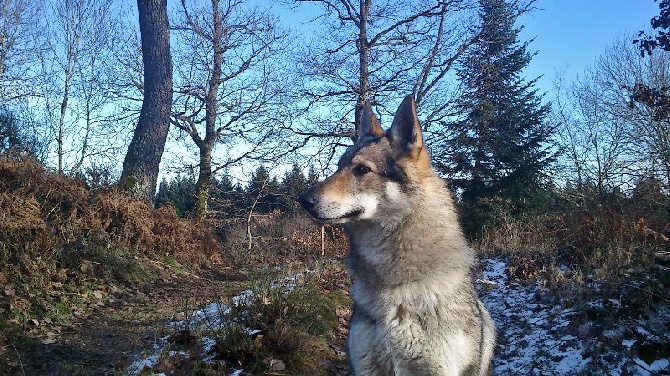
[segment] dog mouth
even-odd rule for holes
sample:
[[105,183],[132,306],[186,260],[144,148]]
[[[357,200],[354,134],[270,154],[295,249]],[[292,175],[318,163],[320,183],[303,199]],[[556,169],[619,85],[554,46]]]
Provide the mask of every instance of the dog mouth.
[[322,217],[315,213],[310,212],[313,218],[314,218],[318,221],[323,222],[342,222],[352,218],[355,218],[361,215],[363,211],[362,209],[356,209],[351,211],[350,211],[341,216],[335,217]]

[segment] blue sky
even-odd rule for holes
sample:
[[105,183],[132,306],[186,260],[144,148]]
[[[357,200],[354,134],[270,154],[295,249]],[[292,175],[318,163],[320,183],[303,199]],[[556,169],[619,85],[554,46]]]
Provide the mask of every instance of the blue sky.
[[[522,42],[534,38],[530,51],[538,51],[526,71],[527,77],[532,78],[542,76],[538,82],[538,88],[550,97],[553,90],[553,83],[558,71],[565,72],[565,79],[569,81],[585,70],[591,63],[619,38],[628,33],[632,35],[640,30],[648,28],[650,19],[659,13],[658,5],[652,0],[537,0],[536,5],[537,10],[520,18],[518,25],[525,25],[521,35]],[[304,3],[297,6],[293,3],[294,10],[289,10],[284,6],[269,0],[253,0],[252,4],[264,5],[273,4],[284,22],[293,27],[299,27],[299,23],[306,22],[320,12],[320,6],[316,4]]]
[[549,97],[553,89],[553,82],[558,72],[565,72],[565,79],[569,81],[579,75],[613,44],[618,39],[627,35],[634,35],[639,31],[650,27],[649,20],[659,13],[658,4],[651,0],[538,0],[537,5],[538,10],[519,19],[519,24],[526,25],[520,37],[526,40],[536,37],[530,48],[538,52],[526,71],[528,78],[543,76],[538,83],[539,91],[545,91]]

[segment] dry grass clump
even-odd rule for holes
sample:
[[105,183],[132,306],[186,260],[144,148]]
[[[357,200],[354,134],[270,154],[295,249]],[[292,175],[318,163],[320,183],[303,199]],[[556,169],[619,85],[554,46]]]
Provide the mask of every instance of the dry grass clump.
[[543,264],[554,262],[559,263],[588,272],[594,269],[626,270],[632,267],[648,267],[658,261],[659,256],[670,249],[670,241],[662,232],[649,228],[644,217],[634,217],[610,211],[575,210],[567,213],[546,214],[529,221],[504,222],[497,227],[485,230],[483,238],[474,245],[479,249],[489,252],[523,255]]
[[[504,255],[508,258],[506,272],[513,280],[525,283],[539,282],[559,298],[564,305],[581,314],[585,323],[606,328],[613,328],[621,322],[634,322],[646,316],[657,307],[667,307],[670,303],[667,287],[670,283],[670,269],[663,255],[670,251],[670,242],[663,232],[663,221],[656,217],[646,218],[641,211],[611,210],[604,208],[575,209],[562,213],[547,214],[528,222],[504,223],[496,229],[488,229],[477,246],[486,254]],[[617,302],[615,307],[608,306],[609,302]],[[594,306],[594,302],[604,302],[603,305]]]
[[[496,228],[487,229],[481,241],[476,244],[486,256],[506,257],[506,273],[514,283],[535,284],[540,288],[537,294],[551,296],[553,302],[562,306],[564,312],[570,312],[566,333],[578,333],[583,340],[582,345],[593,360],[590,366],[592,372],[603,372],[610,359],[600,365],[600,360],[612,356],[611,348],[622,348],[622,340],[631,337],[636,339],[632,349],[649,364],[658,359],[667,357],[667,353],[645,353],[649,348],[665,349],[670,346],[667,325],[649,324],[662,321],[670,304],[668,289],[670,285],[670,259],[664,257],[670,250],[668,212],[646,208],[637,201],[621,199],[618,205],[594,205],[566,208],[562,211],[542,215],[530,221],[505,222]],[[628,353],[630,349],[622,349],[622,354]]]
[[[304,275],[298,286],[287,290],[280,287],[271,287],[269,283],[257,283],[252,289],[254,298],[247,304],[234,307],[229,316],[233,323],[222,332],[218,338],[216,347],[217,357],[235,368],[240,367],[253,374],[264,374],[278,372],[282,374],[319,375],[333,375],[346,368],[345,354],[343,350],[350,310],[350,300],[347,293],[348,285],[334,285],[333,281],[349,281],[340,264],[326,265],[317,272]],[[254,334],[250,335],[251,328]]]
[[168,343],[161,351],[160,359],[151,367],[146,367],[140,374],[153,374],[160,372],[171,374],[214,375],[240,373],[244,374],[307,375],[340,375],[349,374],[344,350],[351,311],[348,291],[351,280],[339,261],[325,259],[309,270],[296,273],[284,269],[281,273],[260,274],[251,278],[250,288],[228,299],[224,305],[208,306],[208,314],[196,313],[191,324],[179,325],[175,333],[167,337]]
[[50,316],[58,320],[67,320],[68,314],[92,300],[99,300],[111,283],[130,285],[146,279],[154,272],[145,260],[172,261],[195,267],[212,260],[220,260],[215,233],[207,224],[179,218],[171,206],[155,210],[148,204],[111,189],[95,191],[88,190],[81,181],[50,171],[31,159],[0,155],[0,328],[9,322],[21,325],[31,320],[42,320]]

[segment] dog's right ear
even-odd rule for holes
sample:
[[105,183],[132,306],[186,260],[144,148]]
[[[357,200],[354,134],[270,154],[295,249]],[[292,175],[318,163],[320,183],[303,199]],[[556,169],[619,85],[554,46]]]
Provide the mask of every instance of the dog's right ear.
[[390,141],[397,149],[413,152],[423,150],[423,143],[421,127],[418,120],[416,109],[416,103],[412,96],[407,96],[400,105],[396,113],[392,124],[387,134]]
[[370,104],[367,101],[363,103],[363,110],[361,114],[361,118],[358,131],[358,143],[364,138],[369,136],[378,137],[384,136],[385,133],[381,126],[379,122],[376,118],[371,108]]

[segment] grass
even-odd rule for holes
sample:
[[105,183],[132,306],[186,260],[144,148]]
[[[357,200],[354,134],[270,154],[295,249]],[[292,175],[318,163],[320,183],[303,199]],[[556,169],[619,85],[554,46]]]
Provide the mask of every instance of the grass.
[[[181,372],[193,374],[196,369],[203,374],[209,372],[230,373],[237,369],[244,369],[244,373],[257,374],[326,375],[335,374],[347,368],[346,360],[343,351],[350,304],[347,288],[348,278],[339,261],[311,265],[311,272],[299,274],[289,274],[290,279],[278,277],[276,271],[270,276],[265,272],[253,277],[249,283],[251,292],[229,299],[227,306],[231,309],[221,309],[216,318],[204,323],[191,322],[191,326],[178,328],[168,337],[169,349],[177,349],[190,354],[191,362],[185,362],[184,356],[164,350],[162,359],[151,370],[162,371],[161,364],[169,363]],[[201,338],[208,338],[215,343],[208,353],[202,351]]]

